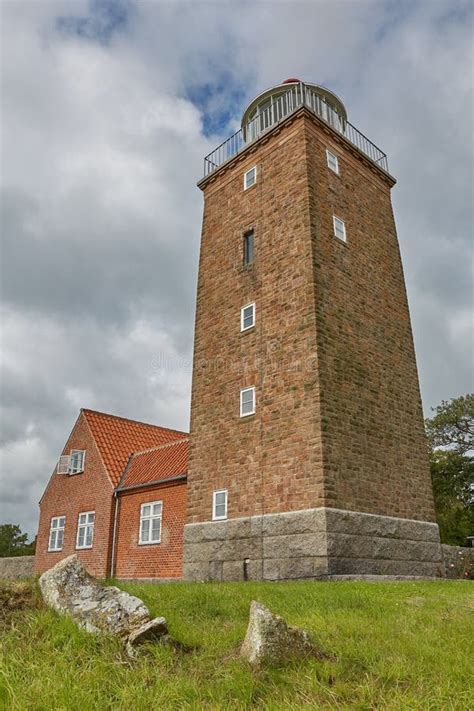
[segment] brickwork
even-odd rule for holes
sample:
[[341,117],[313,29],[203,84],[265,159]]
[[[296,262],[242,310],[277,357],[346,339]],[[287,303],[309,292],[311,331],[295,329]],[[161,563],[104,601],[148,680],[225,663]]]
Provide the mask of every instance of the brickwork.
[[[390,197],[391,183],[337,141],[329,130],[309,119],[305,121],[311,206],[311,224],[321,400],[324,417],[323,440],[326,504],[334,507],[412,519],[435,520],[433,499],[418,379],[404,279]],[[347,244],[334,237],[332,221],[333,214],[344,220],[347,233]],[[339,176],[327,168],[325,148],[339,156]]]
[[[188,524],[211,520],[212,490],[225,488],[229,491],[228,518],[330,506],[369,513],[433,521],[434,511],[410,321],[390,197],[393,180],[377,169],[304,108],[202,183],[205,201],[198,284],[191,421],[191,443],[188,482]],[[239,418],[239,388],[255,385],[258,405],[254,417]],[[242,267],[242,237],[247,229],[255,230],[255,264]],[[241,306],[256,301],[256,328],[241,334],[239,324]],[[333,235],[332,214],[345,220],[348,238],[347,245]],[[326,147],[339,155],[340,175],[333,174],[326,165]],[[257,184],[243,191],[243,173],[254,165],[258,166]]]
[[[179,483],[146,488],[129,492],[122,492],[119,498],[119,508],[115,570],[115,578],[178,578],[182,576],[182,563],[183,531],[186,514],[186,481]],[[142,504],[154,501],[163,501],[161,542],[156,544],[139,545],[140,508]]]
[[[62,453],[67,455],[71,449],[86,450],[85,467],[83,474],[70,475],[53,473],[40,503],[40,515],[34,569],[34,573],[40,573],[48,569],[67,556],[76,553],[90,573],[98,577],[106,577],[109,569],[111,546],[112,505],[113,488],[106,472],[96,445],[83,414],[81,413]],[[76,550],[76,541],[78,518],[79,512],[95,511],[95,519],[93,548],[85,550]],[[48,546],[51,517],[66,516],[63,551],[48,552]]]
[[[309,228],[309,209],[303,122],[297,119],[269,141],[260,142],[256,151],[235,162],[231,168],[206,185],[197,302],[191,420],[191,441],[188,486],[188,522],[210,520],[213,489],[227,488],[229,492],[229,517],[314,507],[323,503],[321,434],[319,424],[315,313]],[[245,418],[239,418],[239,388],[256,386],[257,415]],[[255,263],[242,267],[242,234],[251,227],[254,231]],[[254,329],[240,333],[240,308],[253,300],[256,304],[256,325]],[[248,190],[243,191],[243,172],[258,163],[258,182]]]

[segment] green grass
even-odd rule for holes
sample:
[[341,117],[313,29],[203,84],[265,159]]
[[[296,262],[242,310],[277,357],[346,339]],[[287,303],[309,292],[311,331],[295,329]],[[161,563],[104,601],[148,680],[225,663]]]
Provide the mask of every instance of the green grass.
[[[143,599],[153,614],[166,616],[172,637],[195,648],[193,652],[174,652],[168,647],[149,644],[139,660],[129,662],[116,639],[91,636],[45,608],[20,610],[9,615],[8,628],[0,629],[0,707],[16,711],[112,709],[116,711],[167,709],[315,709],[458,709],[464,711],[474,708],[473,675],[474,653],[474,584],[468,581],[407,583],[319,582],[143,585],[121,584],[123,588]],[[250,599],[258,599],[291,623],[306,627],[324,650],[335,657],[322,661],[310,659],[292,663],[283,668],[254,672],[238,655],[238,647],[246,632]]]

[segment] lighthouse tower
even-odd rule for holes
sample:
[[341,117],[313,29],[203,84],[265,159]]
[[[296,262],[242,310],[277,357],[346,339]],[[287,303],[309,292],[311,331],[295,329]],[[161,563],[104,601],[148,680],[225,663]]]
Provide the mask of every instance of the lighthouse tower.
[[343,102],[328,89],[292,78],[260,94],[244,111],[241,129],[204,159],[204,176],[199,183],[205,197],[198,284],[192,395],[187,525],[184,534],[184,575],[191,580],[212,580],[318,578],[349,575],[439,576],[441,555],[438,529],[436,525],[413,342],[405,286],[391,202],[392,178],[385,154],[349,122]]

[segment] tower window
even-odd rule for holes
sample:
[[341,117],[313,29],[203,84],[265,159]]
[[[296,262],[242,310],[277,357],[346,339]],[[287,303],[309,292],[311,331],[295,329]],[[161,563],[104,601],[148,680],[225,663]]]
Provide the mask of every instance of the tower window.
[[83,549],[92,548],[94,531],[95,514],[94,510],[89,512],[80,513],[78,519],[78,525],[76,543],[76,549]]
[[218,490],[213,492],[213,497],[212,516],[213,520],[227,519],[227,502],[228,494],[227,490]]
[[248,189],[250,187],[256,183],[257,177],[257,166],[255,166],[250,169],[244,173],[244,190]]
[[150,544],[161,543],[161,535],[162,513],[163,506],[162,501],[156,501],[141,505],[140,514],[139,545]]
[[48,546],[48,551],[61,551],[63,546],[65,523],[65,516],[51,518],[49,539]]
[[255,413],[255,387],[251,387],[240,390],[240,417],[244,417]]
[[330,151],[326,150],[327,161],[327,165],[331,170],[337,174],[339,174],[338,159],[338,157]]
[[334,233],[336,237],[345,242],[347,241],[346,234],[346,230],[344,221],[337,217],[333,215],[333,221]]
[[244,240],[243,261],[244,265],[252,264],[254,260],[254,234],[253,230],[244,233]]
[[241,309],[241,331],[245,331],[255,326],[255,303],[252,303],[245,306]]

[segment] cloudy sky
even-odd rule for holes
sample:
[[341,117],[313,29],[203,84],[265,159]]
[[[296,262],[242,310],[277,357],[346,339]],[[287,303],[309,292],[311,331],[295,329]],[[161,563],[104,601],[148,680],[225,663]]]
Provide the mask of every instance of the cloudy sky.
[[36,529],[38,500],[81,406],[183,429],[188,428],[194,308],[202,201],[196,182],[201,176],[203,156],[237,128],[243,104],[260,91],[291,76],[326,85],[343,98],[351,121],[388,154],[391,172],[399,179],[393,197],[409,295],[425,413],[435,404],[472,389],[472,193],[473,189],[472,6],[471,0],[259,2],[135,2],[131,0],[2,1],[2,112],[1,384],[2,406],[0,496],[0,522],[17,522],[32,535]]

